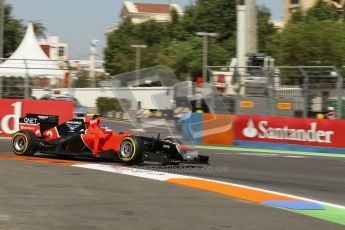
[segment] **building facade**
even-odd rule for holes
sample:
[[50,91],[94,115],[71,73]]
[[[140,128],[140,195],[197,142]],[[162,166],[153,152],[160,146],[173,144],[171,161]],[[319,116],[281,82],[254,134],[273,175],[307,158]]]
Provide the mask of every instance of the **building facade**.
[[178,4],[163,4],[141,3],[137,3],[129,1],[124,1],[124,4],[120,14],[121,19],[125,19],[129,18],[133,23],[141,23],[147,21],[152,20],[160,22],[167,22],[171,20],[170,14],[172,10],[176,10],[178,14],[182,15],[183,13],[182,9],[181,8]]
[[[90,60],[85,60],[73,59],[68,61],[70,67],[78,73],[84,72],[89,73],[90,69]],[[94,66],[95,64],[94,68],[95,76],[98,77],[105,76],[106,74],[106,72],[104,66],[104,61],[100,60],[96,60]]]
[[[285,0],[284,3],[284,21],[287,22],[291,17],[291,15],[299,9],[300,9],[303,11],[305,11],[314,6],[318,1],[319,0]],[[340,10],[341,10],[344,8],[345,4],[345,0],[324,0],[324,1],[334,5],[334,6]]]
[[66,61],[68,60],[68,45],[69,44],[60,42],[60,40],[58,36],[51,36],[46,39],[41,39],[39,42],[39,44],[44,52],[49,58],[53,60]]
[[[123,6],[120,13],[120,17],[122,20],[129,19],[133,23],[137,24],[152,20],[159,22],[168,22],[172,19],[170,14],[172,10],[176,10],[177,13],[181,16],[183,15],[183,11],[181,7],[177,4],[164,4],[142,3],[137,3],[130,1],[124,1]],[[118,28],[118,25],[115,25],[107,29],[106,34],[109,34]]]

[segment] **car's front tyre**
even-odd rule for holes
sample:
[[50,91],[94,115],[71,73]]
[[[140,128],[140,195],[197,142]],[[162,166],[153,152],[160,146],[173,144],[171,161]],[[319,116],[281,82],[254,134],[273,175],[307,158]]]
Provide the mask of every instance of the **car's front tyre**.
[[133,165],[142,163],[143,161],[144,147],[143,142],[139,137],[131,136],[127,136],[121,141],[119,150],[118,155],[119,158],[121,162],[125,163],[128,165]]

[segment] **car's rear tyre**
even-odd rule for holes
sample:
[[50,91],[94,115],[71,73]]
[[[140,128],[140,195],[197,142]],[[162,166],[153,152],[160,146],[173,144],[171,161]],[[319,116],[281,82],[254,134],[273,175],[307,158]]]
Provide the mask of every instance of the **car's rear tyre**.
[[139,137],[131,136],[127,136],[121,141],[119,150],[118,155],[119,158],[121,162],[125,163],[128,165],[132,165],[139,164],[143,162],[144,148],[143,142]]
[[34,155],[38,148],[38,142],[37,138],[35,134],[29,131],[20,131],[16,133],[15,133],[12,138],[12,147],[13,151],[16,155],[23,156],[30,156]]

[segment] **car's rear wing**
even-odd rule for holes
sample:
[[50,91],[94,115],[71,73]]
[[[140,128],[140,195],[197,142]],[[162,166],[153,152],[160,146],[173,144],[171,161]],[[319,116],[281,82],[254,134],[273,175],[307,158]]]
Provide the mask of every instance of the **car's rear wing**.
[[24,117],[19,118],[19,123],[23,125],[39,125],[40,127],[41,132],[42,132],[58,125],[59,120],[59,116],[55,115],[51,115],[35,114],[31,114],[29,113]]

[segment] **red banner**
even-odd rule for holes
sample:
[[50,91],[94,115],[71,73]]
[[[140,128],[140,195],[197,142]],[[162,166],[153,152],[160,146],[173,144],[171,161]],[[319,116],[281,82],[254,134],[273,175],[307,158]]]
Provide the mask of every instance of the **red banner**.
[[70,119],[73,117],[74,106],[74,102],[70,101],[61,101],[39,100],[32,100],[10,99],[0,99],[0,136],[9,136],[17,131],[19,126],[18,119],[24,116],[28,113],[50,115],[59,115],[59,122],[61,123]]
[[345,120],[328,120],[312,119],[294,118],[267,116],[238,115],[235,124],[235,140],[260,142],[281,143],[300,145],[318,146],[322,147],[345,148]]

